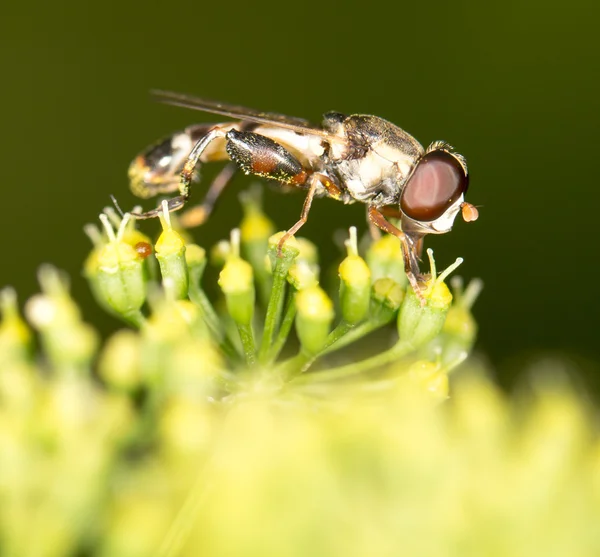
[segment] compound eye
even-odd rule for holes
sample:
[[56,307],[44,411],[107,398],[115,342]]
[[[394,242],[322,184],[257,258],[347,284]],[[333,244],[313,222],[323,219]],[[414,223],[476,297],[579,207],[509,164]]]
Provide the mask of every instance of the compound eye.
[[439,150],[430,152],[422,158],[413,174],[404,188],[400,203],[401,211],[414,221],[429,222],[438,219],[466,192],[468,185],[468,177],[458,160],[451,154],[445,151]]

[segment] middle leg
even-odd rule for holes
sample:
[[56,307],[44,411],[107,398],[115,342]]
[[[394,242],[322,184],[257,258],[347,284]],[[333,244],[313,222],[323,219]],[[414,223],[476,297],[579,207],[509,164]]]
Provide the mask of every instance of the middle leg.
[[278,244],[278,255],[281,256],[282,248],[286,241],[300,229],[306,222],[311,205],[318,187],[321,184],[331,197],[341,195],[340,189],[326,176],[318,173],[311,173],[310,169],[304,167],[296,157],[282,145],[270,138],[254,132],[231,130],[227,135],[227,143],[226,147],[229,157],[247,174],[251,174],[274,180],[284,184],[308,190],[300,219],[283,235]]
[[281,256],[283,246],[288,239],[292,236],[306,223],[311,206],[318,186],[325,177],[318,173],[314,173],[309,176],[308,183],[309,183],[308,192],[304,202],[300,218],[281,238],[278,243],[278,255]]

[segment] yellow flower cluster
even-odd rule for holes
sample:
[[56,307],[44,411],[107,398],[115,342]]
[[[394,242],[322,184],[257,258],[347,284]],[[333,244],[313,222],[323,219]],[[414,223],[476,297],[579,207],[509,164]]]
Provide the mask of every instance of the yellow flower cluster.
[[[66,278],[48,266],[40,271],[41,292],[26,303],[23,320],[11,289],[0,293],[0,551],[7,556],[171,557],[224,556],[346,557],[413,556],[600,556],[600,442],[592,411],[558,379],[537,385],[526,398],[509,399],[468,362],[449,388],[448,373],[466,360],[476,337],[476,324],[470,309],[482,285],[453,283],[453,295],[444,282],[450,269],[438,275],[430,252],[431,275],[423,278],[422,291],[416,294],[407,284],[398,243],[387,236],[371,244],[362,259],[354,230],[346,244],[347,254],[338,266],[339,292],[332,294],[320,285],[317,247],[302,238],[292,238],[284,245],[256,204],[250,199],[241,228],[212,252],[219,265],[220,301],[211,300],[201,285],[207,261],[207,251],[188,240],[165,210],[162,235],[155,244],[110,211],[101,217],[103,230],[87,227],[95,245],[84,271],[101,306],[133,327],[115,333],[102,347],[70,295]],[[390,342],[361,359],[354,344],[379,331]],[[299,346],[297,353],[285,354],[284,346],[294,326]]]
[[[317,557],[514,555],[541,556],[555,555],[592,556],[600,554],[600,441],[589,409],[560,382],[541,384],[529,397],[511,401],[480,375],[463,371],[453,386],[451,399],[440,404],[411,379],[428,373],[421,365],[404,375],[391,372],[378,380],[365,379],[320,392],[313,383],[300,388],[280,388],[267,369],[247,371],[230,394],[218,400],[212,377],[228,380],[217,352],[192,325],[196,318],[191,302],[174,301],[160,308],[141,332],[124,331],[114,336],[100,354],[99,369],[103,384],[93,375],[94,343],[84,343],[84,349],[54,356],[65,327],[83,340],[88,332],[59,277],[47,268],[41,276],[46,291],[26,305],[26,313],[46,348],[36,358],[29,349],[31,334],[16,310],[13,295],[4,292],[0,340],[0,541],[3,555],[51,557],[80,554],[105,557],[196,557],[200,555]],[[51,332],[47,322],[60,316]]]

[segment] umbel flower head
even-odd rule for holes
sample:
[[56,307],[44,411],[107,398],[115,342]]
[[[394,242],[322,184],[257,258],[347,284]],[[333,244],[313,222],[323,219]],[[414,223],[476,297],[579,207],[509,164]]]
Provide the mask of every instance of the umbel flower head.
[[[428,252],[432,272],[419,292],[414,292],[406,279],[400,245],[396,238],[385,237],[371,244],[365,260],[359,253],[356,228],[351,228],[346,245],[346,256],[338,266],[339,286],[337,294],[326,292],[320,284],[317,247],[306,239],[291,237],[281,246],[282,232],[270,235],[273,225],[262,211],[257,192],[250,192],[243,197],[245,215],[240,230],[234,230],[229,241],[221,241],[212,252],[212,259],[220,269],[218,282],[225,304],[209,300],[202,284],[206,262],[206,250],[186,239],[164,202],[161,223],[163,230],[155,244],[136,230],[127,214],[120,221],[112,210],[101,216],[103,233],[91,226],[86,230],[96,245],[86,264],[86,274],[99,303],[129,323],[142,328],[160,302],[150,300],[149,312],[144,309],[149,291],[170,301],[189,300],[204,327],[203,342],[212,343],[234,376],[215,379],[219,387],[231,392],[237,389],[235,385],[242,367],[271,368],[271,376],[287,386],[311,383],[335,383],[340,379],[371,374],[390,362],[404,361],[401,372],[410,376],[414,358],[429,360],[444,377],[460,360],[443,355],[447,345],[439,340],[453,298],[443,279],[463,261],[459,260],[438,277],[432,252]],[[398,338],[392,344],[351,363],[336,367],[335,363],[343,358],[344,348],[366,337],[378,336],[393,319],[397,321]],[[455,331],[461,320],[471,322],[470,304],[452,313]],[[299,345],[295,355],[289,354],[288,341],[294,331]],[[463,353],[469,352],[474,341],[474,335],[463,339]]]
[[[49,266],[40,271],[41,292],[26,303],[23,320],[11,288],[0,292],[0,541],[3,555],[122,557],[215,555],[317,557],[513,555],[599,555],[600,445],[596,423],[590,411],[558,375],[538,383],[516,404],[491,384],[475,361],[467,362],[449,385],[449,373],[470,355],[477,329],[470,309],[482,285],[477,281],[447,289],[445,280],[450,269],[438,275],[430,252],[430,272],[417,296],[400,272],[401,254],[387,238],[372,243],[363,259],[351,231],[333,288],[320,279],[316,245],[293,237],[278,251],[279,235],[253,199],[240,228],[212,254],[218,277],[207,268],[207,252],[179,230],[176,218],[163,214],[161,235],[155,243],[111,211],[103,213],[101,227],[86,228],[95,245],[84,270],[101,305],[128,324],[102,346],[71,296],[66,277]],[[221,290],[216,299],[207,293],[212,280]]]
[[[453,384],[451,401],[438,403],[446,397],[444,363],[412,358],[410,365],[397,361],[384,373],[323,390],[323,383],[292,381],[284,390],[274,376],[275,367],[252,364],[233,372],[223,364],[225,351],[217,348],[197,306],[189,300],[158,298],[140,331],[122,330],[112,337],[97,357],[95,342],[69,294],[64,277],[48,268],[40,275],[44,292],[26,305],[28,321],[42,341],[42,351],[31,352],[32,332],[18,314],[11,291],[1,294],[0,341],[7,350],[0,365],[0,544],[7,555],[63,556],[228,555],[276,555],[340,557],[386,556],[405,551],[412,555],[592,555],[600,551],[597,527],[600,510],[600,441],[592,414],[559,376],[536,383],[529,395],[514,403],[480,374],[463,372]],[[69,338],[78,338],[83,348],[76,352],[70,348]],[[99,361],[99,378],[93,371],[93,361]]]

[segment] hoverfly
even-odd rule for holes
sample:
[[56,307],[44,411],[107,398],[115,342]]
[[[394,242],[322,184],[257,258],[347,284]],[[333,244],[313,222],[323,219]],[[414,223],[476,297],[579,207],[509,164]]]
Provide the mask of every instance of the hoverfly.
[[[345,115],[335,112],[327,112],[320,127],[305,120],[158,90],[154,93],[158,101],[233,118],[229,123],[193,125],[155,144],[134,159],[129,169],[131,191],[137,196],[147,198],[163,193],[178,192],[177,196],[168,200],[168,209],[172,212],[183,207],[190,197],[191,185],[198,177],[197,166],[201,163],[230,160],[210,186],[203,202],[185,213],[180,220],[185,227],[200,225],[208,218],[220,194],[238,169],[305,191],[306,196],[300,218],[281,239],[279,247],[305,223],[314,197],[325,196],[339,200],[346,204],[360,202],[366,204],[369,223],[398,237],[401,243],[406,273],[415,292],[420,293],[417,280],[420,276],[418,261],[423,237],[427,234],[440,234],[449,232],[459,211],[467,222],[478,218],[477,208],[464,201],[469,179],[465,158],[444,141],[435,141],[425,150],[418,141],[402,129],[383,119],[372,115]],[[132,215],[141,219],[160,216],[162,208]],[[391,216],[400,220],[400,229],[386,219]]]

